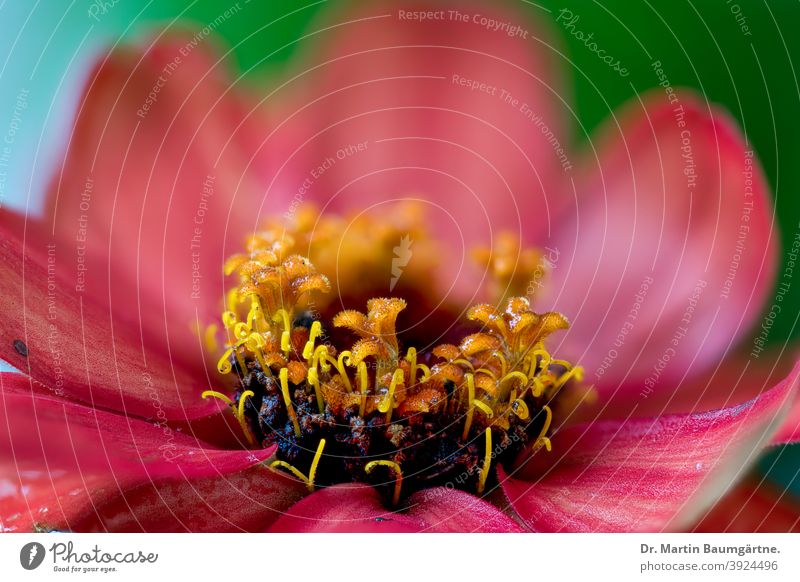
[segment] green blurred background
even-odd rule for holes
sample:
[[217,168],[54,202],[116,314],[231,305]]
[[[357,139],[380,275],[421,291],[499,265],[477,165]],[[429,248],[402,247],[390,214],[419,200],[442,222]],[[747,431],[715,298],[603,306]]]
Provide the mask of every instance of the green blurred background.
[[[800,87],[793,62],[800,62],[800,40],[793,34],[800,19],[800,3],[793,1],[741,0],[544,0],[534,3],[512,0],[533,19],[554,19],[565,8],[581,18],[576,28],[593,33],[597,42],[631,72],[624,79],[556,23],[552,28],[560,34],[564,50],[563,65],[573,89],[578,116],[585,131],[590,132],[615,108],[637,93],[658,85],[650,63],[659,59],[673,85],[694,87],[710,101],[721,104],[739,121],[765,169],[775,197],[777,216],[784,242],[795,236],[800,218]],[[8,176],[3,205],[36,212],[37,195],[47,177],[47,164],[58,152],[59,140],[71,123],[69,104],[75,102],[93,56],[113,44],[154,29],[188,23],[203,27],[233,5],[230,0],[177,1],[91,0],[42,0],[35,3],[17,1],[0,4],[0,115],[10,115],[21,89],[29,89],[23,124],[13,151],[15,168],[26,168]],[[230,64],[255,87],[266,84],[287,64],[315,16],[323,10],[345,7],[343,2],[304,2],[240,0],[241,12],[222,23],[215,31],[232,50]],[[776,449],[763,459],[758,469],[782,489],[789,488],[800,498],[800,445]],[[787,309],[772,329],[770,340],[776,344],[800,338],[795,319],[800,309],[800,286],[793,286],[783,304],[798,306],[794,313]],[[585,139],[584,132],[576,127],[576,140]]]

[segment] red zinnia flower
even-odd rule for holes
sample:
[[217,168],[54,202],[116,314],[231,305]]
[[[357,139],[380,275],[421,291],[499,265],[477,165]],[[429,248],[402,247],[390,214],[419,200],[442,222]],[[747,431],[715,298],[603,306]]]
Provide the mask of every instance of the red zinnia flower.
[[[418,12],[442,7],[371,5],[320,30],[297,75],[257,98],[226,78],[205,37],[162,38],[108,55],[90,77],[63,164],[56,170],[42,215],[32,220],[3,210],[0,255],[0,356],[23,372],[1,374],[0,528],[9,532],[35,529],[116,530],[626,531],[689,527],[769,442],[788,442],[799,435],[795,398],[799,366],[789,372],[757,344],[749,357],[733,349],[760,314],[775,277],[777,240],[766,182],[740,133],[726,115],[685,91],[645,94],[613,117],[579,158],[568,146],[568,113],[547,33],[531,26],[512,36],[489,24],[523,22],[518,16],[471,4],[458,9],[464,18],[414,19]],[[424,468],[402,483],[404,464],[430,435],[412,431],[414,416],[459,421],[442,442],[457,449],[433,454],[430,467],[459,456],[457,478],[424,480]],[[358,445],[337,425],[343,419],[382,420],[382,453],[339,464],[315,481],[325,447]],[[362,343],[335,336],[329,356],[348,348],[353,369],[313,361],[313,320],[355,330]],[[209,349],[221,335],[211,326],[229,304],[226,362],[245,379],[225,390]],[[328,289],[333,299],[303,323],[305,303],[291,312],[286,293]],[[524,450],[501,462],[492,457],[492,438],[508,437],[518,425]],[[250,238],[250,254],[228,263],[242,284],[234,295],[220,267]],[[597,399],[587,406],[577,367],[549,355],[556,352],[581,365]],[[287,431],[264,422],[266,398],[274,396]],[[396,299],[364,301],[387,293],[407,299],[409,329],[394,330],[395,317],[407,304]],[[477,254],[488,268],[475,270],[460,256],[495,239],[497,245]],[[227,303],[264,296],[259,284],[278,290],[274,303]],[[485,327],[464,341],[461,313]],[[200,394],[207,389],[232,402],[234,414]],[[280,225],[258,230],[264,215],[287,215]],[[516,296],[535,290],[538,315]],[[376,371],[359,381],[357,362],[375,363]],[[321,206],[321,218],[299,206],[308,200]],[[267,469],[265,460],[302,477]],[[411,259],[396,255],[395,245],[415,253]],[[315,410],[324,399],[332,421]]]

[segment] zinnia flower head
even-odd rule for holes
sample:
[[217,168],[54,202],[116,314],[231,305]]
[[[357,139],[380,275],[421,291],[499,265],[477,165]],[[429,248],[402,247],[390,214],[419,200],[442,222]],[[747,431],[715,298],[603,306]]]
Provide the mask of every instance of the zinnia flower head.
[[[224,59],[190,37],[168,36],[109,54],[90,76],[63,163],[57,168],[41,216],[32,221],[3,209],[0,254],[0,354],[23,374],[2,374],[0,525],[4,530],[287,531],[617,531],[689,528],[766,445],[797,438],[796,369],[788,371],[784,354],[736,352],[736,342],[758,318],[776,271],[776,241],[768,190],[756,158],[730,118],[687,91],[645,93],[616,113],[580,155],[569,146],[568,113],[548,32],[518,14],[475,3],[458,8],[476,18],[428,20],[408,16],[439,7],[371,4],[340,13],[320,28],[294,75],[260,95],[224,78]],[[487,21],[526,23],[529,39],[497,34]]]

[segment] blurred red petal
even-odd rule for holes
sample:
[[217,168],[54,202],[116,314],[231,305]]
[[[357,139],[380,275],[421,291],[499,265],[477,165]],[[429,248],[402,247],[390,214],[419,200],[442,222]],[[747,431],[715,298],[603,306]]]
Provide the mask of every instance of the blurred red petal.
[[773,210],[768,186],[758,163],[734,121],[724,113],[685,91],[677,93],[678,103],[670,103],[661,91],[642,96],[610,120],[594,145],[598,157],[591,161],[578,185],[579,211],[557,234],[560,256],[547,302],[568,316],[572,323],[561,348],[586,367],[588,378],[606,398],[618,389],[632,396],[648,381],[654,390],[670,390],[687,374],[699,372],[718,360],[757,319],[772,285],[777,264],[777,239],[773,230]]
[[428,489],[413,494],[407,501],[407,509],[397,512],[386,509],[381,495],[373,488],[365,485],[345,484],[321,489],[299,502],[274,524],[270,530],[274,532],[360,532],[364,533],[417,532],[517,532],[522,530],[515,522],[495,507],[463,491],[441,488]]
[[276,139],[269,140],[268,121],[253,103],[243,99],[233,77],[227,74],[230,63],[210,38],[199,43],[191,34],[169,35],[112,51],[97,65],[78,107],[76,122],[63,160],[54,175],[42,221],[45,240],[27,238],[27,246],[42,252],[49,241],[56,245],[58,260],[53,268],[65,279],[64,293],[102,301],[111,311],[115,328],[129,327],[143,337],[148,358],[158,352],[201,375],[206,354],[194,328],[219,319],[225,293],[222,270],[224,258],[240,250],[264,212],[283,212],[286,204],[275,201],[287,190],[277,187],[267,194],[271,168],[281,160]]
[[[223,450],[210,448],[190,437],[161,424],[126,417],[31,392],[30,379],[20,374],[0,373],[0,460],[0,524],[9,531],[29,531],[36,524],[57,529],[70,529],[91,519],[98,507],[142,484],[171,482],[179,487],[198,480],[203,483],[223,483],[228,477],[269,457],[273,450]],[[262,469],[263,479],[267,481],[277,479],[272,472]]]
[[499,470],[502,487],[516,511],[531,528],[538,531],[655,531],[685,527],[726,488],[754,461],[775,432],[796,393],[800,367],[799,363],[787,379],[748,403],[711,412],[622,421],[601,421],[588,425],[572,427],[554,434],[552,453],[546,454],[541,450],[511,477]]
[[[334,208],[380,213],[386,212],[383,202],[406,197],[424,201],[438,237],[448,242],[449,258],[438,277],[441,291],[467,300],[476,294],[479,277],[470,281],[460,269],[471,264],[466,251],[478,244],[487,246],[498,229],[511,229],[530,241],[544,238],[563,199],[564,172],[560,156],[569,161],[567,117],[562,84],[554,63],[561,57],[536,7],[526,12],[507,6],[464,1],[457,6],[436,3],[383,1],[366,3],[352,2],[346,10],[338,6],[314,28],[309,48],[295,68],[299,73],[286,88],[294,109],[285,110],[285,123],[307,128],[294,157],[286,162],[291,174],[309,179],[299,198],[329,201]],[[433,13],[435,19],[413,19],[414,15]],[[509,28],[488,29],[486,22]]]
[[781,492],[765,481],[760,483],[751,478],[736,486],[730,491],[706,513],[700,522],[692,528],[692,531],[702,532],[783,533],[800,531],[800,501],[789,492]]
[[0,243],[0,357],[57,394],[74,398],[96,407],[113,409],[148,418],[184,419],[204,416],[218,410],[217,404],[199,398],[206,382],[174,364],[161,349],[156,349],[131,326],[114,325],[107,310],[94,302],[92,297],[75,296],[71,282],[63,281],[50,267],[60,256],[57,252],[42,254],[29,249],[23,254],[22,243],[4,224],[0,228],[4,238]]

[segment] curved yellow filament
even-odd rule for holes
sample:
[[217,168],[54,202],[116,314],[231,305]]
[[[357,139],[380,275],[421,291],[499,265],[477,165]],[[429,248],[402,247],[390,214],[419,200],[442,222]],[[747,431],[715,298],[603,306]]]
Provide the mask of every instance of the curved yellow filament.
[[[542,347],[532,350],[531,366],[529,372],[529,377],[532,377],[536,375],[536,371],[541,362],[541,369],[540,372],[548,369],[552,361],[552,358],[548,351]],[[537,356],[541,356],[541,361],[537,361]]]
[[235,313],[239,302],[239,295],[237,287],[233,287],[226,295],[226,307],[228,308],[228,312]]
[[378,466],[386,466],[394,473],[395,483],[392,501],[393,507],[396,507],[399,503],[403,480],[402,468],[395,462],[387,460],[376,460],[368,463],[365,467],[365,473],[369,474]]
[[410,371],[409,372],[409,388],[416,385],[417,356],[417,351],[415,347],[410,347],[407,352],[405,359],[409,364]]
[[296,477],[300,480],[304,482],[308,487],[308,478],[301,472],[293,466],[287,462],[281,460],[277,460],[270,463],[270,468],[274,470],[278,467],[282,467],[288,470]]
[[477,492],[480,496],[484,492],[490,469],[492,457],[492,444],[491,429],[488,427],[485,431],[486,442],[484,460],[479,475],[477,487]]
[[386,422],[390,423],[392,414],[394,407],[394,396],[397,385],[405,382],[403,370],[399,368],[394,372],[390,386],[385,399],[379,404],[378,408],[379,412],[386,413]]
[[549,438],[545,436],[550,427],[552,420],[552,412],[549,406],[545,405],[542,409],[546,415],[545,421],[538,437],[535,442],[535,447],[538,448],[543,445],[549,453],[551,450],[551,443]]
[[204,399],[211,397],[218,398],[224,402],[228,405],[233,406],[233,401],[226,395],[220,392],[212,390],[207,390],[201,393],[201,397]]
[[318,375],[317,369],[313,367],[308,369],[307,375],[307,379],[308,383],[314,387],[318,407],[320,414],[324,413],[325,407],[324,399],[322,393]]
[[295,435],[299,437],[301,434],[299,423],[295,412],[289,392],[288,381],[288,369],[284,367],[279,371],[279,378],[281,386],[281,389],[285,404],[287,408],[287,412],[293,424]]
[[578,381],[582,381],[583,377],[583,368],[579,366],[575,366],[570,369],[559,377],[553,387],[553,391],[554,393],[561,389],[565,385],[567,381],[574,377]]
[[475,372],[475,369],[473,364],[468,360],[464,358],[460,358],[452,361],[453,364],[458,364],[466,366],[471,372]]
[[219,360],[217,364],[217,369],[219,373],[224,374],[229,374],[232,370],[232,365],[230,361],[230,357],[234,350],[234,348],[228,348],[223,354]]
[[366,363],[363,361],[358,364],[357,370],[360,387],[361,399],[359,409],[359,415],[363,417],[365,413],[368,385],[368,379]]
[[498,381],[498,379],[496,375],[491,369],[485,368],[480,368],[474,372],[476,373],[474,374],[483,374],[489,376],[496,384]]
[[313,356],[316,339],[321,335],[321,325],[319,321],[314,321],[311,326],[308,339],[304,347],[302,357],[307,360],[310,365]]
[[250,390],[247,390],[240,395],[237,412],[236,416],[242,430],[251,446],[255,444],[255,439],[244,415],[244,409],[247,398],[254,397],[254,392]]
[[513,400],[510,406],[511,411],[515,414],[522,420],[527,420],[530,416],[529,410],[526,403],[520,398]]
[[325,446],[327,441],[323,438],[319,443],[310,468],[307,483],[310,492],[314,492],[314,484],[317,468]]
[[418,363],[417,366],[418,369],[422,370],[423,374],[419,381],[421,384],[427,382],[431,379],[432,373],[430,369],[427,365]]
[[290,331],[283,331],[281,337],[281,349],[287,356],[291,350]]
[[494,415],[492,408],[487,405],[479,400],[473,400],[472,405],[480,410],[485,414],[487,418],[491,419]]
[[474,412],[474,407],[472,406],[474,399],[475,390],[474,375],[469,373],[468,372],[465,376],[467,384],[468,395],[467,402],[467,408],[465,424],[462,436],[462,440],[466,440],[472,423]]

